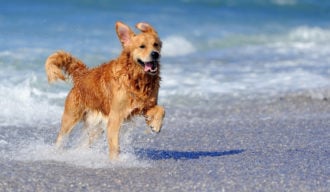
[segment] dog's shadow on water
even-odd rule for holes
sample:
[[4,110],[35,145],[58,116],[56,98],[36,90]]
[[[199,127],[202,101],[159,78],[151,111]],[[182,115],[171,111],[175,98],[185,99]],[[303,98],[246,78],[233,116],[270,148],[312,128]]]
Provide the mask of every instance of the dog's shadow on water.
[[177,160],[185,160],[198,159],[204,157],[216,157],[234,155],[239,154],[244,152],[246,150],[239,150],[219,151],[179,151],[169,150],[149,149],[134,149],[135,153],[138,157],[143,159],[160,160],[172,159]]

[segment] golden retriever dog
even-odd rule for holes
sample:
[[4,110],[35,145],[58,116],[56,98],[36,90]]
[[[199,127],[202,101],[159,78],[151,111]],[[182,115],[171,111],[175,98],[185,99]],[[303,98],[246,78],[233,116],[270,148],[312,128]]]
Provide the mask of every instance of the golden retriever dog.
[[49,56],[46,61],[45,67],[49,83],[58,80],[67,80],[70,76],[73,82],[73,87],[66,98],[64,110],[61,123],[61,127],[56,140],[56,146],[61,148],[63,141],[63,137],[69,134],[75,125],[80,121],[84,121],[84,127],[88,128],[89,141],[89,145],[103,132],[102,125],[106,124],[106,133],[109,150],[110,159],[114,159],[118,158],[119,152],[119,135],[121,124],[126,120],[135,115],[143,115],[147,123],[154,132],[160,132],[165,112],[164,107],[157,105],[159,86],[160,88],[160,64],[159,62],[162,43],[157,33],[151,25],[142,22],[137,24],[136,28],[142,32],[136,35],[131,28],[121,22],[116,22],[116,31],[123,49],[119,57],[97,67],[89,69],[83,62],[64,51],[59,51]]

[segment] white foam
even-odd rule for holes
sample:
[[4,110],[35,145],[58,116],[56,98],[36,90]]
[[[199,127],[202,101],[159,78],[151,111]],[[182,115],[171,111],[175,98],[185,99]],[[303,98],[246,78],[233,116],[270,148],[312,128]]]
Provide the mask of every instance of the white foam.
[[23,146],[21,150],[14,152],[14,159],[20,161],[55,161],[64,163],[76,166],[91,168],[100,168],[123,167],[127,168],[132,167],[150,167],[149,163],[145,161],[139,160],[137,158],[134,154],[126,152],[120,154],[119,159],[115,161],[110,161],[107,150],[98,148],[86,148],[82,147],[63,149],[57,149],[52,145],[47,144],[42,141],[32,141],[28,144]]
[[192,53],[196,51],[196,50],[192,43],[190,42],[186,39],[182,37],[178,36],[170,36],[163,39],[163,46],[162,50],[163,56],[171,57],[178,56],[186,55]]
[[330,30],[321,28],[319,27],[300,26],[290,31],[288,35],[292,42],[293,41],[312,42],[321,43],[330,39]]
[[42,92],[32,85],[33,81],[38,81],[36,77],[32,73],[29,78],[15,85],[14,82],[5,81],[3,80],[0,85],[0,108],[3,110],[0,110],[0,125],[8,126],[11,125],[19,126],[22,125],[33,126],[41,124],[48,124],[54,122],[54,118],[59,119],[62,112],[62,108],[56,105],[50,104],[48,98],[37,97],[35,93],[40,94]]
[[[120,136],[121,134],[120,141],[121,152],[118,160],[112,161],[109,159],[108,150],[108,145],[104,134],[90,147],[85,145],[88,137],[85,132],[77,125],[67,140],[66,143],[62,149],[58,149],[52,144],[45,142],[45,138],[40,137],[36,140],[29,137],[22,140],[17,144],[9,144],[11,149],[10,153],[6,152],[6,154],[1,157],[8,159],[14,159],[20,161],[55,161],[77,166],[92,168],[108,168],[123,167],[127,168],[136,167],[150,167],[150,161],[138,159],[137,155],[134,152],[133,140],[132,135],[138,129],[134,129],[135,125],[132,123],[127,123],[122,126]],[[5,141],[2,145],[9,145]]]
[[295,0],[272,0],[270,1],[274,3],[274,4],[283,6],[286,5],[294,5],[298,2]]
[[[297,60],[285,61],[272,61],[255,68],[248,68],[244,69],[236,64],[237,68],[233,67],[231,68],[239,78],[231,78],[220,70],[226,68],[217,69],[211,67],[213,66],[209,64],[210,69],[202,68],[197,68],[192,64],[187,75],[182,75],[183,69],[179,71],[180,65],[177,65],[176,68],[171,66],[165,66],[163,67],[167,75],[163,77],[160,93],[162,98],[168,95],[194,95],[218,93],[223,94],[235,94],[246,93],[250,94],[263,93],[273,93],[271,94],[281,93],[287,91],[294,91],[307,89],[313,89],[319,87],[325,87],[330,85],[330,81],[329,77],[324,76],[315,72],[306,70],[300,66],[302,61],[298,58]],[[282,70],[276,72],[277,67]],[[218,64],[218,68],[220,68],[221,64]]]
[[8,142],[2,139],[0,141],[0,146],[7,145],[8,143]]

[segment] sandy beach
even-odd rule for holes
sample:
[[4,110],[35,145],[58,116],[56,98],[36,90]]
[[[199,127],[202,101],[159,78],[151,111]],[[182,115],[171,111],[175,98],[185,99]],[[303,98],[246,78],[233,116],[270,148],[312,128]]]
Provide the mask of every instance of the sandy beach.
[[263,100],[234,101],[230,103],[220,103],[215,107],[210,107],[209,111],[171,108],[168,109],[166,124],[162,132],[156,136],[139,132],[132,135],[133,154],[138,162],[145,162],[147,166],[134,166],[130,167],[122,163],[118,165],[110,163],[110,167],[102,168],[92,168],[71,164],[48,161],[24,161],[5,159],[0,159],[0,191],[326,191],[330,188],[329,149],[330,102],[326,97],[320,98],[312,98],[307,94],[292,94],[286,96]]

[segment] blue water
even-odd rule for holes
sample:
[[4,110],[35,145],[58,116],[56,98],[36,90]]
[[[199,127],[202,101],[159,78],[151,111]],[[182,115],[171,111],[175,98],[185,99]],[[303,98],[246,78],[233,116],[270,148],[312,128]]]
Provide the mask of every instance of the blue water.
[[[114,27],[116,21],[122,21],[133,27],[137,22],[146,21],[154,26],[163,40],[160,102],[168,108],[181,106],[184,110],[195,107],[205,111],[209,108],[215,108],[226,104],[221,98],[232,100],[274,97],[288,93],[306,91],[316,97],[322,97],[321,89],[330,87],[330,2],[322,0],[228,0],[223,1],[211,0],[153,1],[145,0],[141,1],[71,0],[51,0],[47,1],[37,0],[10,0],[0,3],[0,126],[26,126],[37,127],[38,136],[42,141],[43,127],[49,126],[58,127],[65,97],[70,88],[70,84],[63,83],[48,85],[44,68],[44,63],[47,57],[56,50],[64,50],[70,52],[91,67],[117,57],[121,49]],[[0,144],[6,144],[10,139],[4,133],[0,137]],[[55,134],[58,130],[52,130]]]

